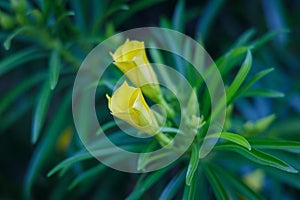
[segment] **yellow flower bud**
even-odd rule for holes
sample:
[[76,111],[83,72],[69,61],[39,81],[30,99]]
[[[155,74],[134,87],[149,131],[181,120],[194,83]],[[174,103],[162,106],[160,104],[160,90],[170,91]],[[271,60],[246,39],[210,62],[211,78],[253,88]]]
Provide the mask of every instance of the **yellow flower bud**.
[[146,51],[145,52],[144,42],[140,42],[135,40],[129,41],[131,40],[127,39],[124,44],[119,47],[114,53],[110,53],[114,60],[114,63],[127,77],[136,87],[141,87],[143,93],[154,101],[159,103],[161,96],[161,92],[158,83],[157,77],[150,64],[147,58]]
[[111,114],[120,119],[128,123],[139,130],[152,136],[156,134],[155,136],[161,144],[165,145],[169,143],[170,139],[159,131],[159,126],[153,113],[147,104],[143,96],[141,89],[129,86],[126,81],[113,93],[113,94],[110,98],[107,94],[106,96],[108,100],[108,106]]
[[113,93],[112,97],[107,96],[108,102],[108,106],[110,110],[112,115],[126,122],[140,130],[146,133],[151,134],[155,134],[159,129],[158,124],[152,112],[146,102],[144,98],[140,88],[135,88],[128,85],[126,81]]

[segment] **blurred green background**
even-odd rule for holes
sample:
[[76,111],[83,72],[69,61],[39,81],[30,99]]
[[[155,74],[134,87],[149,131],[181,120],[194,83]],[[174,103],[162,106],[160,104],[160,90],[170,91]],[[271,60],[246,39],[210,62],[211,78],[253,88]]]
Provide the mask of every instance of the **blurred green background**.
[[[130,1],[118,0],[114,1],[100,0],[43,0],[14,0],[10,1],[2,0],[0,4],[0,37],[2,44],[0,51],[0,154],[0,199],[21,199],[31,191],[31,199],[61,199],[65,198],[78,199],[124,199],[132,190],[139,175],[130,175],[109,169],[100,176],[93,177],[93,181],[69,191],[63,186],[69,184],[76,173],[80,173],[82,166],[78,165],[74,166],[73,171],[62,178],[55,176],[48,177],[47,173],[58,163],[73,154],[78,149],[82,148],[73,124],[70,94],[78,67],[90,50],[102,41],[113,34],[133,28],[149,26],[160,26],[180,31],[202,42],[211,57],[216,59],[228,51],[239,37],[246,32],[257,38],[271,31],[290,30],[277,36],[253,52],[254,60],[250,75],[272,66],[274,71],[258,83],[259,88],[269,88],[286,94],[283,98],[273,99],[259,97],[236,100],[231,122],[236,126],[242,125],[243,121],[254,121],[274,113],[277,117],[264,134],[280,138],[299,141],[300,123],[300,1],[296,0],[244,0],[180,1],[171,0],[167,1],[157,0]],[[289,181],[277,183],[266,177],[263,194],[270,198],[274,197],[268,192],[273,192],[283,199],[295,199],[299,196],[300,180],[298,175]],[[240,170],[241,174],[253,169],[245,164]],[[48,89],[49,82],[54,90]],[[148,194],[156,192],[148,190]],[[93,160],[90,164],[98,163]],[[280,188],[277,192],[273,188]],[[299,156],[293,158],[300,160]]]

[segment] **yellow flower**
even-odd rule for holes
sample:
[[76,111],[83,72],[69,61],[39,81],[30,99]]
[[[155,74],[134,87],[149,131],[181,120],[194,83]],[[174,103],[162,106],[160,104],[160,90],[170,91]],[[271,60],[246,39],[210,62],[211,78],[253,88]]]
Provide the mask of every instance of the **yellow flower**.
[[156,102],[160,101],[161,95],[160,86],[159,88],[157,77],[147,58],[145,50],[144,42],[137,41],[135,40],[131,40],[127,39],[124,44],[119,47],[114,53],[110,53],[114,60],[114,64],[121,70],[134,85],[141,88],[144,94]]
[[157,134],[154,136],[164,145],[169,143],[171,141],[166,136],[159,131],[159,126],[151,110],[147,104],[143,96],[141,89],[129,86],[126,81],[113,93],[113,94],[110,98],[107,94],[106,96],[108,100],[108,106],[110,110],[112,115],[128,123],[139,130],[148,134],[151,135]]

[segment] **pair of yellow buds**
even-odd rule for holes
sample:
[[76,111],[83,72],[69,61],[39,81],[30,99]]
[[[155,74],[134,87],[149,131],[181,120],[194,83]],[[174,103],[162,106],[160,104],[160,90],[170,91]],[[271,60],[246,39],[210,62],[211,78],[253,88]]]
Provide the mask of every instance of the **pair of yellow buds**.
[[112,115],[128,123],[139,130],[150,135],[154,135],[159,142],[164,145],[168,144],[171,140],[169,138],[159,131],[159,125],[152,111],[146,102],[143,95],[144,94],[155,102],[165,104],[158,82],[157,77],[150,64],[147,58],[145,48],[143,42],[127,39],[125,43],[118,48],[114,53],[110,53],[114,60],[114,63],[136,87],[129,86],[126,81],[115,91],[110,98],[107,94],[106,96],[108,100],[108,106]]

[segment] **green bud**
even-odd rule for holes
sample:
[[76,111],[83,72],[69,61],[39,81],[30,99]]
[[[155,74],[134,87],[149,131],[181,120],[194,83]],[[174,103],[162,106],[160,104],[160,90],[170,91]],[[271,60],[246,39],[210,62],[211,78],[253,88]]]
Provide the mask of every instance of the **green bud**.
[[265,117],[256,121],[257,122],[246,122],[243,127],[243,131],[242,129],[243,134],[248,135],[253,135],[251,136],[261,133],[266,130],[275,119],[276,118],[275,115],[271,115],[266,117]]
[[40,11],[36,9],[35,9],[31,11],[30,14],[33,18],[34,21],[38,24],[43,24],[44,22],[44,17],[42,13]]
[[199,132],[198,131],[205,123],[203,116],[201,118],[200,116],[199,105],[197,95],[197,93],[195,89],[194,88],[187,100],[187,106],[183,114],[185,116],[184,119],[184,124],[191,134],[195,135]]
[[26,0],[11,0],[11,5],[13,9],[16,13],[25,13],[25,12],[27,8],[28,7],[27,2]]
[[0,12],[0,24],[3,29],[7,30],[11,29],[15,26],[15,22],[13,18],[8,15],[4,13]]
[[187,116],[199,115],[199,105],[197,97],[197,93],[195,89],[194,88],[190,95],[188,101],[186,111]]
[[28,22],[27,24],[28,20],[25,14],[21,13],[17,13],[16,16],[16,20],[19,24],[23,25],[28,24]]

